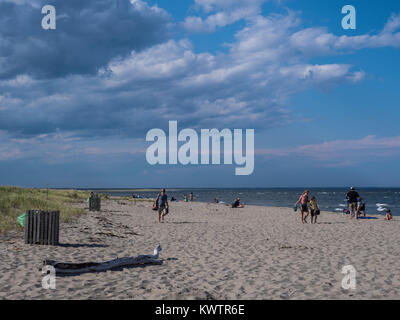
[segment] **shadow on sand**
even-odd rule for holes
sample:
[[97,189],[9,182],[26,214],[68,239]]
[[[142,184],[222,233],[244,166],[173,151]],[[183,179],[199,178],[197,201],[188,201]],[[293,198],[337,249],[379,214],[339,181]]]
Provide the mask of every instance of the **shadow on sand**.
[[81,248],[85,247],[90,248],[103,248],[108,247],[108,245],[102,244],[67,244],[63,243],[58,245],[59,247],[72,248]]
[[321,224],[321,225],[325,224],[329,225],[334,224],[346,224],[346,222],[317,222],[317,224]]
[[173,222],[167,222],[165,223],[172,224],[207,224],[207,222],[198,222],[182,221],[177,221]]

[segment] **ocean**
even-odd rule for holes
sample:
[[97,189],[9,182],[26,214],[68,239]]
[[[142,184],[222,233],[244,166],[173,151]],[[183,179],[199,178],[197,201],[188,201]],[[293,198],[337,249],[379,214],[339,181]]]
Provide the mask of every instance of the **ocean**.
[[[292,207],[304,189],[294,188],[236,189],[167,189],[168,198],[174,197],[179,200],[182,200],[185,193],[188,197],[191,191],[194,196],[194,201],[207,202],[212,202],[216,196],[222,203],[232,203],[238,196],[244,204],[253,205],[284,207]],[[358,192],[366,204],[366,210],[367,214],[385,214],[385,208],[391,208],[393,215],[400,215],[400,188],[358,188]],[[349,190],[348,188],[310,188],[311,195],[316,197],[321,210],[336,212],[341,212],[347,207],[346,194]],[[96,192],[117,196],[132,196],[132,194],[138,194],[143,198],[155,198],[159,192],[159,189],[95,189]]]

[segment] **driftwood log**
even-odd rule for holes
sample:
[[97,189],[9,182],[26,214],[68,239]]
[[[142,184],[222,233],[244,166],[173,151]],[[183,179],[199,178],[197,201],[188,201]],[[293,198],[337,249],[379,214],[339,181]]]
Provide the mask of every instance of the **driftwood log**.
[[144,265],[151,264],[158,265],[162,264],[162,261],[158,259],[161,250],[161,246],[159,244],[155,249],[153,255],[140,255],[136,257],[131,257],[119,258],[103,262],[70,263],[64,263],[51,260],[45,260],[43,263],[44,266],[53,266],[55,269],[56,275],[68,275],[85,273],[92,272],[100,272],[110,270],[117,268],[132,266]]

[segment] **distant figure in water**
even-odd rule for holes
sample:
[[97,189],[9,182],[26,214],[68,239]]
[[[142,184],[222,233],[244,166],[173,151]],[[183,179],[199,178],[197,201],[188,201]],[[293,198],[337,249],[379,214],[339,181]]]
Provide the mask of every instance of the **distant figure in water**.
[[243,208],[245,205],[242,203],[240,203],[240,198],[237,198],[233,204],[232,203],[232,208]]
[[[308,205],[309,200],[308,197],[310,192],[308,191],[310,190],[305,190],[298,200],[295,204],[296,207],[300,202],[301,204],[301,208],[300,206],[301,214],[301,221],[303,224],[308,222],[306,220],[309,214]],[[306,212],[307,213],[305,217],[304,216],[304,212]]]
[[393,215],[392,217],[391,209],[387,209],[386,212],[386,220],[390,221],[393,220]]
[[219,199],[215,197],[214,199],[214,203],[219,203]]
[[191,191],[189,198],[190,201],[193,201],[193,194]]

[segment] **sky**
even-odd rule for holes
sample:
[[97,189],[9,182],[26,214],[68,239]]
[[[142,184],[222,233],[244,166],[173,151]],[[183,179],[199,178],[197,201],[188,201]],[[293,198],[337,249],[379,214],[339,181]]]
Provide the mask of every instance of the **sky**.
[[[16,185],[26,187],[109,188],[171,187],[339,187],[353,185],[359,187],[400,187],[399,157],[400,153],[400,2],[396,0],[372,1],[218,0],[68,0],[0,0],[0,185]],[[191,128],[200,133],[200,129],[255,129],[255,155],[254,172],[247,176],[235,176],[235,165],[151,165],[146,161],[147,135],[150,129],[161,128],[168,134],[168,122],[178,120],[178,129]],[[43,30],[41,8],[47,4],[54,5],[57,16],[55,30]],[[342,29],[342,6],[351,4],[356,8],[356,30]]]

